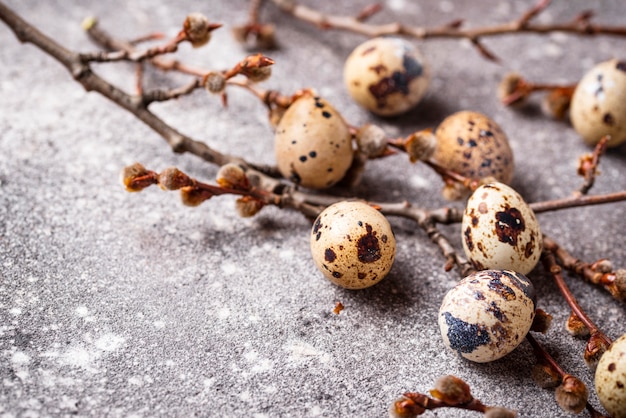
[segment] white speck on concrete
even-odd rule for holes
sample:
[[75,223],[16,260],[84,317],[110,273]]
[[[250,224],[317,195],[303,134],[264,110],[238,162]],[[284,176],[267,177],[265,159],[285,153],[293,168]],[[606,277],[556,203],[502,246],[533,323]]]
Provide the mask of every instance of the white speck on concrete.
[[279,257],[283,260],[284,260],[288,261],[293,260],[295,256],[295,252],[291,249],[285,249],[281,251],[280,250]]
[[228,318],[230,316],[231,312],[229,308],[227,307],[222,307],[217,311],[216,315],[218,318],[223,320]]
[[131,385],[138,386],[143,386],[143,379],[142,381],[141,377],[133,376],[128,379],[128,383]]
[[78,367],[94,373],[98,371],[92,364],[97,358],[97,354],[82,347],[78,346],[73,346],[68,348],[66,352],[61,355],[60,359],[63,364],[69,366]]
[[261,359],[261,360],[257,362],[254,366],[251,367],[251,371],[254,373],[261,373],[270,371],[273,367],[273,363],[271,360],[267,359]]
[[9,310],[9,313],[14,316],[18,316],[22,314],[22,309],[18,307],[14,307]]
[[97,339],[95,342],[96,349],[97,348],[104,351],[114,351],[119,349],[124,344],[125,340],[124,338],[113,334],[106,334]]
[[89,311],[87,307],[85,306],[78,306],[75,310],[76,315],[82,318],[89,316]]
[[15,365],[24,365],[29,363],[30,361],[30,357],[26,354],[25,353],[20,351],[15,351],[11,357],[11,362]]
[[223,273],[228,275],[232,275],[239,271],[239,267],[235,264],[231,262],[224,262],[220,266]]
[[289,352],[291,361],[305,361],[312,358],[317,358],[322,363],[328,363],[331,358],[329,354],[319,350],[307,343],[302,341],[295,341],[285,346],[285,350]]
[[163,329],[166,325],[165,321],[161,320],[158,320],[153,322],[154,327],[158,329]]

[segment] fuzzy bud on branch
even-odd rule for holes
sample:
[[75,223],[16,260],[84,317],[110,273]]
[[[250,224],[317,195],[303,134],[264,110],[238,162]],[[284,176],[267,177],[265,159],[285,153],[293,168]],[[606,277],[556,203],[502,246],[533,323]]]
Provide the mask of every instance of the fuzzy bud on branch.
[[203,46],[209,42],[211,38],[211,32],[216,29],[221,27],[223,24],[212,23],[203,15],[199,13],[191,13],[186,18],[183,24],[183,31],[187,39],[195,49],[196,48]]

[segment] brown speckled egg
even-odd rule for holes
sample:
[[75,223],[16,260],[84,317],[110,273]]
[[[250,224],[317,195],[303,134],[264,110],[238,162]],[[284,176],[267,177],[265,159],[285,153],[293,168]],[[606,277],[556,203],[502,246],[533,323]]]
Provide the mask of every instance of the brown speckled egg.
[[462,221],[463,247],[466,255],[477,269],[499,269],[512,270],[527,275],[535,266],[539,260],[542,249],[542,236],[538,222],[532,210],[518,193],[510,187],[502,183],[494,182],[483,185],[476,189],[467,202]]
[[340,286],[349,289],[361,289],[369,287],[377,283],[387,275],[391,268],[395,257],[396,241],[389,223],[383,214],[364,202],[358,201],[342,201],[334,204],[325,209],[317,218],[312,228],[310,239],[310,246],[313,259],[317,267],[327,279]]
[[601,358],[596,369],[595,378],[595,386],[600,401],[609,414],[614,418],[626,418],[626,334],[614,341]]
[[444,344],[465,358],[480,363],[494,361],[513,351],[522,341],[530,329],[535,315],[536,296],[532,283],[523,275],[512,271],[502,270],[484,270],[468,276],[462,280],[446,294],[440,307],[438,321]]
[[310,94],[305,94],[290,105],[280,120],[276,129],[275,140],[275,151],[278,168],[283,176],[302,186],[315,189],[321,189],[330,187],[342,179],[351,165],[353,158],[352,138],[348,126],[340,114],[326,101]]
[[368,40],[357,47],[348,57],[344,66],[344,81],[349,94],[358,104],[374,113],[383,116],[389,116],[398,115],[411,109],[421,100],[427,89],[430,78],[429,68],[420,52],[414,45],[403,39],[388,37],[381,37]]
[[582,78],[575,89],[570,106],[570,119],[575,129],[589,145],[596,145],[604,135],[612,135],[608,144],[609,148],[626,142],[626,61],[620,61],[613,59],[597,65]]
[[509,184],[512,179],[514,171],[514,159],[507,137],[498,124],[483,114],[471,111],[460,111],[449,116],[438,126],[435,133],[437,144],[432,159],[440,165],[466,177],[476,179],[491,177],[500,182]]

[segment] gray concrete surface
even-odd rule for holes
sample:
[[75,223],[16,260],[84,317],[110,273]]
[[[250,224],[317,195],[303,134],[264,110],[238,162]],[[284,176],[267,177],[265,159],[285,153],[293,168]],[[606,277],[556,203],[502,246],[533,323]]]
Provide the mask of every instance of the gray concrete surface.
[[[486,403],[516,409],[521,417],[562,416],[551,390],[541,389],[531,381],[532,351],[526,342],[504,359],[488,364],[472,364],[444,348],[435,319],[441,298],[459,278],[457,271],[443,272],[443,258],[413,223],[395,218],[390,219],[398,240],[397,260],[388,278],[367,291],[344,291],[324,279],[312,263],[308,247],[309,221],[299,214],[268,208],[250,220],[237,217],[230,197],[216,198],[195,209],[182,206],[176,194],[153,189],[137,194],[126,194],[118,178],[122,167],[137,161],[158,171],[174,164],[199,179],[211,181],[217,169],[190,155],[174,155],[161,138],[128,113],[95,94],[86,93],[60,65],[30,45],[20,45],[4,24],[0,24],[0,307],[0,417],[70,416],[383,417],[391,401],[405,391],[427,391],[439,375],[454,374],[469,382],[475,395]],[[325,97],[355,126],[373,120],[396,136],[434,125],[455,110],[472,109],[491,115],[509,135],[518,162],[513,184],[530,202],[566,196],[578,187],[577,160],[588,149],[568,124],[543,118],[536,98],[523,113],[501,107],[495,98],[495,86],[503,74],[514,69],[537,81],[574,82],[596,62],[625,55],[624,39],[605,37],[585,38],[555,34],[540,36],[504,36],[484,41],[502,60],[501,65],[485,61],[465,42],[435,39],[419,43],[435,74],[427,97],[415,112],[395,119],[381,120],[358,108],[346,95],[341,78],[343,60],[364,37],[332,31],[321,31],[284,15],[269,5],[261,17],[277,23],[281,49],[268,54],[276,61],[273,77],[264,86],[289,93],[308,85]],[[199,11],[226,25],[203,50],[181,47],[180,59],[208,68],[226,69],[247,53],[231,37],[229,28],[246,20],[246,2],[56,1],[10,0],[8,5],[67,47],[84,52],[95,49],[79,27],[84,16],[97,15],[105,29],[128,38],[158,30],[173,35],[188,12]],[[232,90],[227,110],[204,91],[154,108],[159,115],[184,132],[215,147],[262,163],[273,163],[272,135],[263,108],[246,92]],[[626,268],[624,203],[539,215],[543,230],[585,261],[605,257]],[[362,183],[352,193],[374,200],[398,201],[407,199],[432,209],[446,204],[439,195],[441,181],[428,170],[399,156],[369,164]],[[506,21],[522,13],[532,2],[389,1],[373,22],[393,21],[433,26],[461,17],[473,26]],[[569,312],[554,285],[539,268],[530,274],[539,292],[539,306],[554,316],[553,328],[539,339],[566,369],[591,386],[593,378],[580,357],[585,343],[566,334],[562,327]],[[626,309],[602,291],[568,275],[573,292],[603,330],[615,339],[626,332]],[[566,20],[593,6],[599,23],[624,25],[625,4],[617,0],[593,2],[557,0],[540,18],[544,22]],[[623,147],[606,155],[593,194],[626,189],[625,156]],[[95,70],[126,90],[133,87],[132,65],[97,66]],[[318,7],[334,13],[351,13],[370,2],[321,2]],[[178,86],[187,78],[147,72],[148,86]],[[479,416],[470,412],[441,410],[424,416]],[[442,228],[460,250],[459,227]],[[339,300],[346,308],[338,315],[332,312]]]

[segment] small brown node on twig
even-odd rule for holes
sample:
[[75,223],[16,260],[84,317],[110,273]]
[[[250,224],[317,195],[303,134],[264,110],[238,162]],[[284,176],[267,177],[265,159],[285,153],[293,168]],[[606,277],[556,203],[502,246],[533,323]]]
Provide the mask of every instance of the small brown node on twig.
[[430,390],[430,394],[435,398],[444,402],[449,405],[458,405],[467,403],[473,400],[473,396],[471,394],[469,385],[461,379],[451,375],[441,376],[436,382],[434,389]]
[[556,388],[555,395],[555,399],[559,405],[564,411],[577,414],[581,412],[586,406],[588,398],[588,390],[585,384],[579,379],[572,375],[566,374],[563,378],[562,384]]
[[135,164],[125,167],[122,172],[122,181],[125,187],[128,192],[137,192],[141,191],[145,188],[158,183],[158,176],[155,172],[147,170],[144,166],[139,163],[135,163]]
[[530,330],[535,332],[539,332],[543,334],[547,333],[551,325],[553,317],[548,313],[541,309],[535,309],[535,316]]
[[257,214],[265,205],[262,201],[254,197],[245,195],[241,197],[236,200],[236,208],[238,215],[245,218],[247,217],[251,217]]
[[589,329],[585,325],[581,319],[573,312],[571,312],[569,317],[565,325],[566,330],[573,336],[583,339],[589,337],[590,333]]
[[210,23],[207,17],[200,13],[191,13],[186,18],[183,24],[183,32],[186,38],[191,44],[195,48],[203,46],[209,42],[211,38],[211,32],[216,29],[220,28],[223,24]]
[[183,187],[191,185],[194,182],[187,175],[175,167],[171,167],[164,170],[159,174],[158,179],[158,183],[162,190],[177,190]]
[[589,339],[585,348],[584,355],[584,359],[587,365],[591,370],[595,370],[600,359],[604,353],[608,349],[608,345],[606,340],[603,336],[598,333],[593,333]]
[[413,418],[417,416],[421,415],[427,410],[419,404],[414,400],[410,398],[403,396],[392,403],[390,407],[389,414],[390,418]]

